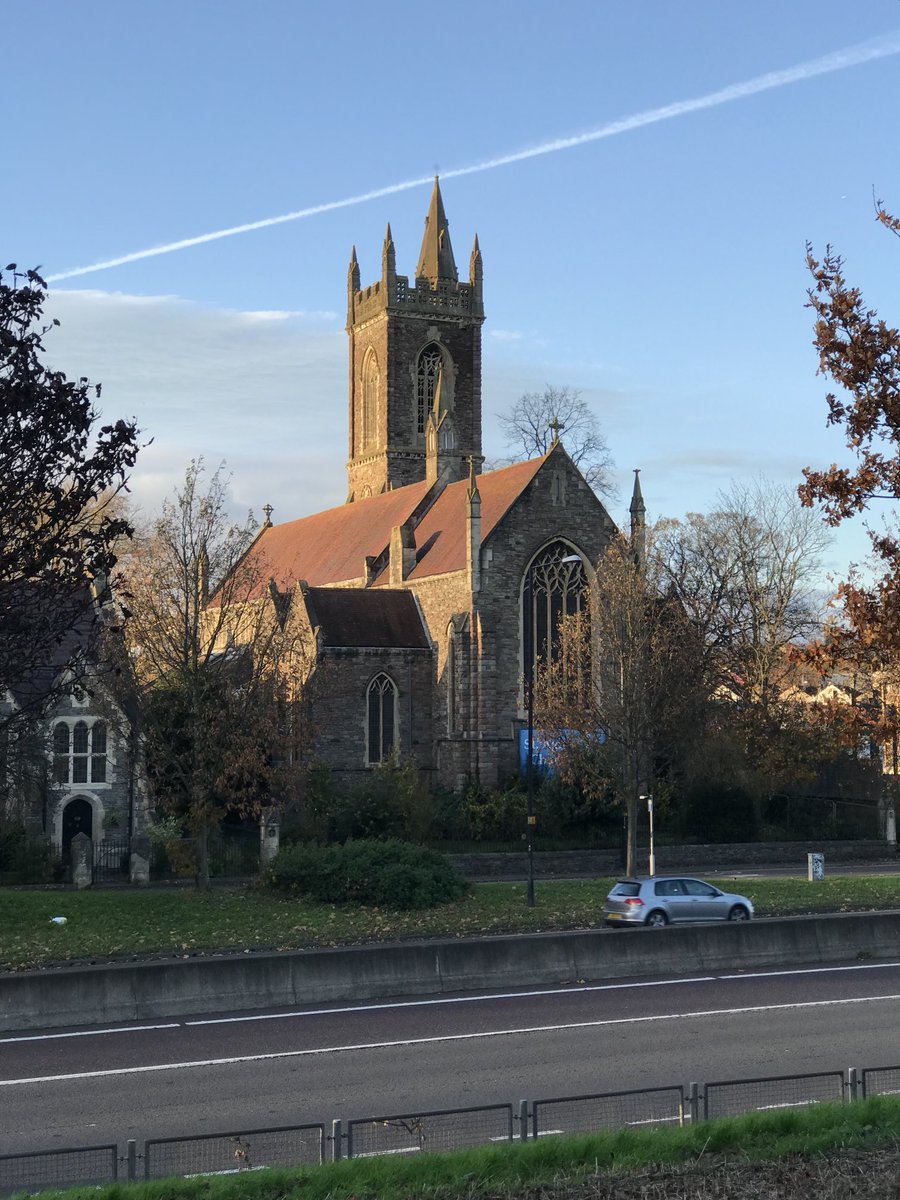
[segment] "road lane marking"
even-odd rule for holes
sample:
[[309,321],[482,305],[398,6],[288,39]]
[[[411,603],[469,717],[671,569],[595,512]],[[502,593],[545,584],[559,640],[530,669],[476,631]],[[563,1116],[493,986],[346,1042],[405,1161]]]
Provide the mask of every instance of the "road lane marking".
[[115,1027],[69,1032],[29,1035],[0,1038],[0,1044],[6,1044],[91,1036],[107,1034],[141,1032],[166,1029],[179,1028],[181,1023],[173,1023],[123,1027]]
[[855,964],[727,974],[657,980],[570,986],[548,989],[422,999],[249,1015],[199,1019],[164,1024],[136,1026],[91,1028],[74,1032],[22,1035],[0,1039],[0,1044],[122,1033],[133,1033],[174,1028],[208,1026],[318,1016],[340,1015],[432,1006],[477,1003],[498,1000],[512,1000],[611,991],[634,990],[708,982],[733,981],[783,976],[891,969],[900,967],[899,962]]
[[325,1015],[382,1011],[396,1009],[519,999],[660,987],[708,982],[726,981],[766,977],[770,975],[784,976],[845,971],[886,969],[900,967],[900,962],[869,964],[856,964],[843,966],[806,968],[769,972],[744,973],[621,983],[571,986],[559,988],[457,997],[441,997],[427,999],[348,1006],[326,1009],[321,1008],[296,1011],[201,1019],[185,1021],[185,1026],[204,1026]]
[[679,1021],[720,1016],[732,1016],[900,1000],[899,994],[800,1002],[643,1016],[493,1030],[419,1038],[408,1038],[388,1041],[340,1045],[172,1063],[153,1064],[62,1074],[0,1080],[0,1088],[39,1083],[48,1083],[191,1069],[351,1052],[406,1047],[583,1029]]
[[493,1000],[506,1000],[618,990],[647,988],[714,981],[715,975],[691,978],[614,984],[583,985],[551,989],[456,997],[442,997],[419,1000],[389,1002],[324,1009],[299,1010],[283,1013],[270,1013],[184,1021],[185,1026],[201,1026],[251,1022],[261,1020],[274,1020],[300,1017],[382,1011],[386,1010],[481,1002]]
[[769,970],[757,972],[739,972],[731,974],[723,974],[716,978],[723,980],[736,980],[812,974],[833,973],[852,971],[878,970],[899,967],[900,963],[892,962],[888,963],[872,963],[787,969],[783,970]]

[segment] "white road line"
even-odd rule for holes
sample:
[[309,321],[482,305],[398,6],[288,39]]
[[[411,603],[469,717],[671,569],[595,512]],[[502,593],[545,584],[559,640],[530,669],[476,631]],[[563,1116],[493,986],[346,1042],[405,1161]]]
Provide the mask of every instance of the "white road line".
[[179,1022],[174,1023],[120,1027],[115,1027],[49,1034],[23,1035],[12,1037],[0,1038],[0,1044],[6,1044],[26,1042],[92,1036],[119,1033],[127,1033],[176,1028],[181,1027]]
[[612,991],[634,990],[711,982],[813,974],[892,969],[900,967],[900,962],[885,962],[750,972],[657,980],[570,986],[539,990],[528,990],[455,997],[445,997],[322,1008],[192,1020],[168,1024],[99,1028],[92,1028],[75,1032],[26,1035],[0,1039],[0,1044],[121,1033],[132,1033],[171,1028],[208,1026],[308,1017],[384,1011],[400,1009],[468,1004],[499,1000],[510,1000]]
[[896,962],[882,963],[874,963],[854,964],[848,965],[800,968],[781,970],[769,970],[757,972],[741,972],[721,975],[716,978],[723,980],[735,980],[784,976],[796,976],[800,975],[875,970],[900,967],[900,963]]
[[808,974],[895,968],[900,967],[900,962],[831,966],[767,972],[744,973],[621,983],[571,986],[550,989],[488,994],[458,997],[442,997],[416,1000],[348,1006],[326,1009],[322,1008],[185,1021],[185,1026],[204,1026],[336,1014],[371,1012],[395,1009],[474,1003],[497,1000],[506,1000],[624,990],[632,990],[709,982]]
[[349,1006],[325,1009],[321,1008],[278,1013],[268,1013],[243,1016],[184,1021],[185,1026],[204,1026],[301,1017],[368,1012],[419,1007],[474,1003],[496,1000],[505,1000],[619,990],[647,988],[714,981],[715,975],[692,978],[613,984],[583,985],[550,989],[454,997],[442,997],[419,1000],[401,1001]]
[[341,1045],[181,1062],[155,1064],[63,1074],[0,1080],[0,1088],[28,1084],[58,1082],[210,1067],[342,1053],[488,1039],[498,1037],[566,1031],[570,1030],[680,1021],[719,1016],[733,1016],[780,1011],[810,1009],[876,1002],[900,1000],[897,994],[755,1006],[589,1021],[552,1025],[546,1025],[377,1042]]

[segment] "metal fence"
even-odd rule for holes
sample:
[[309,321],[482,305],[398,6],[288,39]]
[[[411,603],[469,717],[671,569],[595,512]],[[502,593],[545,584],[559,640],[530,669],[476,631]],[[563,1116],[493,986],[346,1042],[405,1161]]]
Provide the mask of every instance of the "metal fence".
[[128,838],[105,838],[102,842],[95,843],[93,849],[93,877],[95,882],[103,880],[127,879],[129,873],[130,851],[130,844]]
[[0,1195],[77,1185],[98,1185],[116,1180],[120,1173],[133,1181],[142,1173],[146,1179],[224,1174],[303,1164],[317,1165],[327,1157],[335,1159],[445,1151],[542,1137],[613,1129],[670,1126],[742,1113],[804,1107],[824,1102],[851,1102],[861,1097],[900,1094],[900,1066],[725,1081],[613,1092],[519,1102],[517,1114],[511,1103],[353,1119],[345,1127],[336,1119],[327,1137],[324,1124],[307,1124],[148,1140],[141,1155],[136,1140],[128,1140],[126,1154],[119,1159],[117,1146],[108,1144],[70,1149],[0,1155]]
[[61,1186],[100,1185],[117,1180],[118,1170],[118,1146],[114,1144],[54,1150],[20,1154],[0,1155],[0,1196],[21,1192],[33,1192]]
[[845,1076],[841,1071],[790,1076],[768,1077],[737,1081],[723,1081],[707,1083],[704,1089],[704,1118],[709,1119],[751,1112],[803,1107],[822,1102],[842,1102],[845,1098]]
[[862,1097],[866,1098],[876,1095],[900,1095],[900,1066],[865,1069],[861,1073],[861,1085]]
[[534,1138],[555,1134],[565,1134],[591,1132],[596,1130],[683,1124],[685,1120],[684,1088],[679,1086],[665,1088],[645,1089],[533,1101],[531,1108],[531,1130]]
[[325,1129],[323,1124],[304,1125],[239,1131],[180,1138],[153,1139],[146,1142],[144,1154],[144,1176],[148,1179],[176,1176],[217,1175],[233,1174],[267,1167],[280,1167],[304,1164],[319,1165],[324,1159]]
[[347,1128],[346,1149],[347,1157],[355,1158],[386,1154],[403,1155],[411,1153],[454,1150],[491,1143],[513,1141],[513,1108],[510,1103],[488,1106],[376,1117],[350,1121]]

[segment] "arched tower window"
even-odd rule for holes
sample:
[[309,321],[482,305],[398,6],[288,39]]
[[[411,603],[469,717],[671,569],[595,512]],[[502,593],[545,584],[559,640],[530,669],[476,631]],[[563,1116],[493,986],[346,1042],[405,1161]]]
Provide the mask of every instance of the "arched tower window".
[[587,606],[587,578],[583,561],[571,546],[561,541],[554,541],[537,555],[525,573],[522,592],[522,627],[523,633],[522,660],[527,672],[529,664],[533,668],[549,658],[555,658],[558,650],[557,635],[560,618],[582,612]]
[[429,343],[420,353],[417,363],[416,373],[417,433],[424,433],[427,415],[433,405],[438,377],[443,360],[440,349],[436,343]]
[[374,351],[370,348],[367,353],[364,361],[362,375],[362,439],[363,447],[369,447],[376,441],[377,433],[378,397],[380,381],[380,375],[377,358]]
[[388,675],[380,673],[369,684],[366,697],[367,711],[367,762],[374,765],[385,761],[390,758],[395,749],[397,741],[397,687]]

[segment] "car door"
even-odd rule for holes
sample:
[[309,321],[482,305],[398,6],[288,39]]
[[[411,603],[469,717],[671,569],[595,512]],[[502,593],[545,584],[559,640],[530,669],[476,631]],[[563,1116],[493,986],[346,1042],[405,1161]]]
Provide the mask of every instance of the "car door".
[[712,920],[727,917],[726,905],[717,888],[702,881],[694,879],[683,879],[682,882],[687,895],[690,909],[690,919],[697,920]]
[[677,879],[664,879],[656,881],[654,885],[654,895],[660,906],[664,908],[668,915],[670,922],[677,922],[685,919],[688,901],[682,886],[682,881]]

